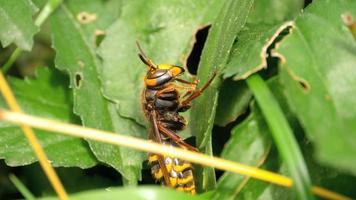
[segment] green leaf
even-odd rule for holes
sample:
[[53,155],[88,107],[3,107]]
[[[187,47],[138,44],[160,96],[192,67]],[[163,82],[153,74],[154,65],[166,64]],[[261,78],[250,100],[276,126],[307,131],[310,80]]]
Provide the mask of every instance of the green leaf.
[[[202,55],[198,70],[198,76],[200,80],[200,86],[205,83],[216,69],[220,72],[223,70],[227,61],[230,50],[237,34],[241,29],[245,23],[249,12],[253,2],[253,0],[230,0],[225,2],[224,6],[221,10],[216,20],[213,24],[210,30]],[[221,80],[217,77],[216,79],[204,93],[204,94],[195,101],[192,107],[191,118],[191,127],[197,138],[197,145],[200,151],[208,155],[212,155],[211,134],[217,103],[219,88],[221,84]],[[201,181],[198,181],[198,187],[204,191],[211,189],[215,186],[215,174],[213,168],[197,168],[197,178]]]
[[267,24],[247,24],[243,29],[238,35],[238,41],[234,44],[230,58],[225,70],[224,71],[224,78],[233,77],[234,80],[241,80],[245,79],[252,74],[262,69],[267,67],[267,51],[270,46],[276,39],[280,33],[290,25],[290,23],[283,24],[279,24],[275,25]]
[[225,126],[230,123],[236,120],[236,118],[246,112],[248,105],[252,98],[252,95],[246,84],[243,82],[238,82],[227,79],[222,84],[218,100],[218,104],[216,114],[215,121],[214,123],[220,126]]
[[33,35],[38,32],[38,27],[36,27],[32,18],[33,14],[38,10],[33,3],[29,0],[18,0],[16,1],[0,0],[0,40],[4,48],[13,42],[19,47],[24,50],[30,51],[32,47],[33,43]]
[[284,1],[276,0],[258,0],[260,1],[255,1],[253,8],[249,16],[247,23],[250,24],[250,23],[255,24],[277,24],[285,21],[292,20],[296,17],[298,13],[300,13],[304,5],[304,0],[282,0]]
[[[232,135],[229,140],[225,146],[221,156],[226,159],[231,160],[248,165],[258,167],[262,165],[265,161],[270,149],[271,143],[271,139],[269,133],[268,128],[263,119],[259,110],[253,106],[252,111],[247,119],[238,125],[234,127],[232,131]],[[225,172],[219,180],[216,190],[212,199],[235,199],[238,194],[242,189],[249,179],[250,178],[240,175],[234,174],[229,172]]]
[[255,2],[250,15],[249,14],[248,22],[241,32],[238,33],[237,37],[237,41],[234,45],[228,64],[224,72],[224,78],[231,77],[235,80],[239,80],[247,78],[250,75],[268,66],[266,61],[268,49],[277,38],[280,33],[288,27],[291,26],[291,22],[287,22],[288,20],[292,20],[300,11],[303,7],[304,0],[288,0],[284,1],[276,0],[261,0]]
[[[84,126],[110,131],[117,132],[121,134],[130,134],[134,136],[139,136],[144,133],[144,129],[136,124],[132,120],[119,117],[115,107],[116,105],[104,98],[101,92],[102,84],[99,78],[98,70],[103,69],[94,51],[94,46],[88,41],[84,31],[71,12],[64,6],[52,17],[53,42],[57,53],[56,60],[56,67],[69,73],[71,86],[73,88],[74,100],[74,112],[80,116]],[[140,177],[141,163],[143,159],[143,153],[129,149],[101,143],[89,141],[90,146],[96,157],[101,161],[113,167],[121,173],[126,180],[128,184],[135,184]]]
[[[97,190],[87,191],[75,194],[69,196],[71,200],[83,200],[81,199],[90,200],[98,200],[96,199],[104,200],[121,199],[121,198],[133,200],[164,200],[168,199],[173,200],[183,200],[187,199],[196,200],[201,200],[206,199],[196,195],[191,195],[183,192],[179,192],[172,189],[160,187],[148,186],[142,187],[136,187],[114,188],[108,188],[104,190]],[[48,197],[46,198],[40,198],[40,200],[57,200],[57,197]]]
[[103,60],[104,65],[101,71],[101,76],[104,86],[104,93],[107,98],[117,103],[119,108],[120,115],[133,119],[142,125],[146,125],[146,121],[143,114],[141,106],[141,94],[144,86],[143,77],[147,70],[140,60],[137,55],[138,50],[134,41],[139,41],[148,57],[152,59],[154,63],[166,63],[182,65],[187,56],[183,54],[188,46],[191,48],[191,42],[194,36],[193,34],[195,30],[207,23],[217,15],[210,10],[213,8],[220,7],[220,1],[211,1],[208,3],[200,1],[187,0],[183,1],[168,1],[158,0],[149,2],[142,0],[131,1],[125,5],[122,11],[122,15],[112,27],[108,31],[107,36],[101,45],[99,52]]
[[[233,80],[239,80],[244,79],[253,73],[267,67],[267,52],[272,44],[285,29],[291,25],[291,23],[286,21],[294,18],[301,10],[304,1],[300,0],[288,0],[282,2],[278,0],[260,0],[254,2],[251,12],[248,18],[247,23],[237,35],[237,42],[234,43],[228,63],[226,67],[223,71],[224,78],[233,77]],[[230,80],[227,80],[228,83],[224,83],[219,96],[217,112],[215,120],[215,123],[221,126],[233,121],[244,112],[249,103],[250,94],[246,87],[237,87],[243,83],[236,83],[234,87]],[[268,10],[268,14],[264,13]]]
[[[37,79],[28,79],[22,80],[10,77],[8,78],[10,86],[14,92],[15,96],[23,111],[29,114],[71,123],[78,123],[79,119],[73,114],[71,109],[72,101],[72,96],[66,86],[68,78],[56,71],[46,68],[39,68],[37,72]],[[92,154],[88,146],[83,140],[51,133],[45,131],[35,130],[36,135],[40,141],[49,159],[54,166],[66,166],[64,167],[75,166],[85,168],[91,167],[95,165],[97,161]],[[37,161],[37,159],[23,133],[19,127],[2,121],[0,124],[0,157],[5,159],[6,163],[11,166],[21,166],[30,164]],[[3,99],[1,99],[1,107],[7,107]]]
[[352,200],[356,198],[356,192],[353,187],[356,182],[356,177],[348,174],[344,171],[322,165],[317,161],[314,151],[314,145],[309,141],[305,140],[300,142],[301,148],[303,151],[304,156],[307,163],[310,174],[314,184],[337,192],[341,194],[349,196]]
[[121,13],[122,5],[123,4],[121,0],[97,1],[77,0],[67,1],[66,5],[80,26],[87,39],[88,43],[95,48],[97,44],[96,42],[100,36],[105,37],[106,31],[115,21],[119,17]]
[[336,0],[334,1],[316,1],[310,6],[305,11],[296,21],[292,33],[281,42],[278,53],[282,59],[281,70],[281,80],[285,87],[285,92],[290,106],[293,110],[304,127],[307,134],[308,138],[314,142],[318,158],[321,162],[326,163],[334,167],[343,169],[356,174],[356,137],[354,133],[356,130],[355,120],[356,122],[356,87],[356,69],[352,66],[356,66],[356,43],[350,32],[343,24],[341,19],[341,15],[347,12],[351,12],[353,16],[356,16],[356,2],[351,0]]

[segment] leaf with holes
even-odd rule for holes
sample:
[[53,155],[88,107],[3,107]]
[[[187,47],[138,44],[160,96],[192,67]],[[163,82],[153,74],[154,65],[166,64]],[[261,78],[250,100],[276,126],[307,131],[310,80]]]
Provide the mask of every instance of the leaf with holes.
[[281,2],[280,0],[263,0],[255,2],[254,7],[248,19],[248,22],[241,32],[237,36],[237,42],[234,44],[228,65],[224,71],[224,78],[231,77],[235,80],[239,80],[247,78],[249,75],[267,67],[267,52],[269,48],[277,38],[280,33],[284,35],[283,30],[291,26],[291,22],[287,21],[295,18],[302,8],[304,1],[302,0],[289,0]]
[[[28,79],[22,80],[15,78],[9,78],[9,83],[23,111],[30,114],[71,123],[78,123],[80,120],[73,114],[71,109],[72,103],[72,97],[70,92],[66,86],[68,79],[61,73],[53,69],[43,68],[39,68],[37,72],[37,79]],[[75,166],[85,168],[94,166],[97,162],[85,141],[76,138],[45,132],[47,131],[34,130],[49,159],[54,166],[61,166],[70,167]],[[11,166],[21,166],[30,164],[37,161],[37,159],[23,133],[18,126],[1,121],[0,124],[0,157],[5,159],[6,163]],[[3,99],[1,99],[1,107],[7,107]]]
[[95,1],[79,0],[73,1],[67,1],[66,5],[80,26],[83,31],[83,33],[87,39],[88,43],[95,49],[102,41],[106,34],[107,29],[118,19],[121,13],[121,9],[124,4],[122,0]]
[[33,3],[29,0],[18,0],[16,1],[0,0],[0,40],[4,48],[13,42],[22,49],[27,50],[31,50],[33,43],[33,35],[38,32],[38,28],[36,27],[32,18],[33,14],[38,10]]
[[356,2],[351,0],[336,0],[334,1],[316,1],[309,7],[305,11],[296,21],[291,34],[282,41],[278,50],[278,54],[282,58],[281,71],[281,80],[285,86],[285,92],[290,106],[294,111],[301,122],[307,133],[308,138],[315,143],[316,151],[319,159],[323,162],[335,167],[342,168],[356,174],[356,159],[354,155],[356,154],[356,137],[354,133],[356,130],[355,120],[356,122],[356,88],[354,87],[356,84],[356,59],[355,55],[356,49],[356,42],[352,35],[342,22],[341,18],[343,14],[349,12],[356,17]]
[[[101,64],[96,56],[94,49],[94,45],[90,44],[84,29],[79,23],[71,11],[65,5],[52,17],[53,42],[57,53],[56,60],[56,67],[69,73],[71,85],[74,95],[74,112],[80,116],[84,126],[110,131],[117,132],[121,134],[129,134],[133,136],[142,136],[144,133],[144,129],[136,124],[135,122],[129,119],[121,118],[116,111],[115,104],[104,98],[101,92],[102,84],[99,78],[99,70],[101,70]],[[101,161],[113,167],[121,173],[128,184],[135,184],[141,175],[141,164],[144,157],[142,153],[129,149],[101,143],[97,142],[89,141],[90,146],[96,157]]]
[[[233,80],[239,80],[243,79],[267,66],[267,52],[273,42],[279,39],[278,34],[284,35],[283,30],[288,27],[291,23],[285,22],[294,18],[300,11],[303,5],[304,0],[287,0],[282,3],[278,0],[260,0],[255,2],[247,20],[247,24],[243,28],[237,35],[237,39],[232,48],[228,63],[225,70],[223,70],[224,78],[233,77]],[[223,85],[218,101],[217,114],[215,119],[215,123],[220,126],[225,125],[236,120],[241,114],[245,113],[251,98],[251,94],[246,86],[241,83],[232,83],[232,81],[228,79]],[[274,63],[273,59],[268,63]]]

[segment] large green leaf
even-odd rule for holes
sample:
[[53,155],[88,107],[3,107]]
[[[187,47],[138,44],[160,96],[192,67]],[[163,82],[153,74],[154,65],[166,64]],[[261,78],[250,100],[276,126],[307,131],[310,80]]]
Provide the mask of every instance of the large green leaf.
[[[215,69],[220,73],[223,69],[228,59],[229,53],[235,39],[236,35],[241,29],[245,23],[249,12],[253,2],[253,0],[230,0],[225,2],[224,6],[212,26],[204,48],[198,70],[198,75],[201,80],[199,87],[203,84],[211,77]],[[196,136],[199,150],[209,155],[212,155],[211,134],[217,104],[219,89],[221,82],[218,76],[215,81],[211,85],[204,93],[204,94],[195,101],[192,107],[191,120],[192,120],[191,127]],[[200,185],[197,186],[204,190],[212,189],[215,185],[215,174],[213,168],[197,168],[197,173]]]
[[171,1],[157,0],[148,2],[143,0],[136,1],[131,1],[125,5],[122,11],[122,16],[109,30],[107,36],[101,45],[100,52],[104,65],[101,71],[101,76],[104,86],[104,93],[107,98],[117,103],[120,115],[136,120],[140,124],[145,125],[145,121],[141,106],[141,95],[143,88],[143,77],[147,69],[137,56],[138,50],[134,42],[138,40],[148,56],[156,63],[166,63],[182,65],[187,56],[183,54],[187,47],[191,48],[191,43],[194,37],[194,31],[200,27],[210,22],[217,14],[211,11],[221,6],[221,1],[212,1],[208,2],[188,0],[182,1]]
[[[37,72],[37,79],[31,79],[27,78],[24,80],[9,77],[9,83],[20,105],[24,112],[38,116],[59,120],[71,123],[78,123],[79,119],[72,113],[72,97],[70,92],[66,86],[68,79],[57,71],[46,68],[39,68]],[[93,166],[97,162],[85,141],[79,139],[46,132],[45,131],[35,130],[36,134],[46,153],[49,159],[54,166],[77,166],[83,168],[87,168]],[[37,159],[21,130],[19,127],[2,121],[0,124],[0,157],[5,159],[6,163],[11,166],[18,166],[27,165],[37,161]],[[1,99],[1,103],[2,107],[7,107],[3,99]]]
[[18,0],[16,1],[0,0],[0,40],[4,48],[13,42],[22,49],[27,50],[31,50],[33,43],[33,36],[38,30],[34,23],[32,19],[33,14],[38,10],[33,3],[29,0]]
[[356,174],[356,137],[355,135],[356,127],[355,123],[356,119],[356,87],[356,70],[354,67],[356,63],[355,50],[356,52],[356,43],[352,35],[343,24],[341,18],[342,13],[350,12],[356,17],[356,2],[351,0],[337,0],[333,1],[316,1],[309,7],[305,11],[296,21],[292,32],[280,45],[278,49],[279,55],[282,59],[281,70],[281,80],[285,86],[285,92],[290,106],[294,111],[301,122],[307,133],[308,138],[315,143],[316,151],[320,161],[327,163],[335,167],[342,168]]
[[[262,165],[265,161],[271,146],[271,140],[267,126],[264,121],[259,110],[253,105],[252,111],[247,119],[235,127],[232,131],[232,135],[231,137],[225,146],[221,156],[224,158],[248,165],[258,167]],[[219,180],[213,199],[235,199],[238,194],[242,189],[248,180],[250,178],[240,175],[234,174],[229,172],[225,172]]]
[[[185,193],[176,191],[172,189],[159,187],[149,186],[143,187],[137,187],[115,188],[108,188],[104,190],[96,190],[88,191],[70,195],[70,199],[77,200],[83,200],[81,199],[90,200],[99,200],[97,199],[104,200],[121,199],[138,200],[164,200],[168,199],[173,200],[183,200],[187,199],[196,200],[201,200],[206,199],[197,195],[192,195]],[[40,200],[57,200],[57,197],[48,197],[46,198],[40,198]]]
[[267,67],[267,63],[266,61],[268,48],[282,31],[289,26],[291,26],[291,22],[286,21],[291,20],[302,10],[304,0],[288,0],[284,1],[276,0],[261,0],[255,2],[247,23],[241,32],[237,36],[237,41],[233,47],[229,62],[224,72],[224,77],[233,77],[234,80],[239,80],[244,79],[253,73]]
[[[300,11],[303,5],[304,0],[288,0],[284,1],[276,0],[260,0],[254,2],[252,9],[247,20],[247,24],[243,28],[237,35],[237,40],[233,45],[227,66],[223,71],[224,75],[224,78],[231,77],[235,80],[239,80],[244,79],[253,73],[267,67],[267,56],[269,47],[279,37],[277,36],[292,23],[286,21],[294,18]],[[239,116],[245,112],[248,105],[251,94],[248,89],[241,83],[232,84],[229,78],[223,85],[221,93],[219,97],[217,112],[215,123],[221,126],[233,121]],[[233,88],[238,91],[232,92]]]
[[[81,117],[84,126],[105,130],[117,132],[121,134],[130,134],[136,136],[143,135],[144,129],[136,125],[132,120],[119,117],[115,108],[115,104],[104,98],[101,92],[102,84],[100,80],[98,71],[102,67],[94,51],[94,46],[89,42],[83,29],[79,24],[75,17],[64,5],[52,18],[53,42],[57,53],[56,60],[56,67],[69,73],[71,86],[74,94],[74,112]],[[120,172],[129,183],[135,183],[140,177],[141,162],[143,158],[143,154],[130,149],[89,141],[92,150],[98,159],[103,162],[110,165]]]

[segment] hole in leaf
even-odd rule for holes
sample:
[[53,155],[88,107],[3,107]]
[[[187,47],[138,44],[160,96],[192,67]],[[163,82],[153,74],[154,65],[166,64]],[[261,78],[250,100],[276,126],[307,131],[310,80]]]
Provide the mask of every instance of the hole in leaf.
[[309,91],[310,90],[310,86],[308,82],[304,80],[298,80],[298,82],[300,85],[301,86],[302,86],[304,90]]
[[304,3],[304,8],[307,7],[311,2],[312,4],[312,0],[305,0]]
[[80,12],[76,17],[78,21],[82,24],[87,24],[92,22],[96,20],[97,18],[97,17],[96,13],[91,13],[83,11],[84,12]]
[[75,76],[75,84],[76,88],[80,88],[81,87],[82,75],[78,73],[76,73]]
[[96,47],[99,47],[102,41],[103,41],[106,36],[106,35],[105,31],[98,29],[96,30],[95,31],[95,43]]
[[202,52],[210,27],[212,26],[210,25],[198,29],[195,35],[195,41],[192,50],[189,55],[186,62],[186,65],[188,69],[189,73],[196,75],[197,73],[198,66]]

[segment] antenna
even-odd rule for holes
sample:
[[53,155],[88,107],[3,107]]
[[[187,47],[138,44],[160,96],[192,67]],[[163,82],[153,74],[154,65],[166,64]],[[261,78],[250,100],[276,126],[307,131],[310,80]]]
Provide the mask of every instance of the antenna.
[[140,52],[138,55],[142,62],[151,68],[157,68],[155,64],[149,59],[148,58],[142,49],[138,41],[136,41],[136,44]]

